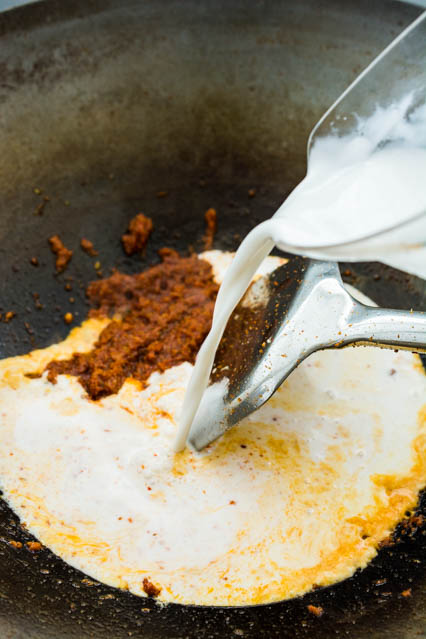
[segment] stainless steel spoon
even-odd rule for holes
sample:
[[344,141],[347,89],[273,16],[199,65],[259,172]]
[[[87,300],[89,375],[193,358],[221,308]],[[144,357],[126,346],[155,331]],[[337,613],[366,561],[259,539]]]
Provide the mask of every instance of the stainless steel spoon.
[[315,351],[352,345],[371,345],[409,350],[420,353],[426,353],[426,313],[384,309],[364,305],[354,299],[344,287],[337,263],[310,260],[296,257],[271,273],[257,280],[248,291],[230,318],[216,357],[209,384],[192,425],[188,441],[195,449],[200,450],[224,433],[229,428],[265,403],[300,362]]

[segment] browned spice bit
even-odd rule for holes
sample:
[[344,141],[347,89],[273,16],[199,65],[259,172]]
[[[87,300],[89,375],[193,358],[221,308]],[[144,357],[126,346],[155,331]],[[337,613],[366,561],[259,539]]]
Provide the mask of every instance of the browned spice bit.
[[91,399],[96,399],[118,392],[125,380],[130,377],[144,383],[155,370],[160,372],[186,361],[193,363],[200,346],[210,329],[213,309],[218,287],[214,280],[211,265],[195,256],[181,258],[174,250],[165,248],[159,252],[163,262],[135,275],[129,275],[116,272],[108,278],[92,282],[86,292],[93,309],[88,316],[103,317],[118,314],[122,319],[114,319],[103,330],[91,351],[86,353],[74,353],[70,359],[50,362],[47,367],[49,380],[54,383],[58,374],[76,375]]
[[36,552],[41,550],[42,549],[42,545],[40,542],[36,541],[28,541],[30,542],[26,542],[26,544],[28,548],[31,552]]
[[205,218],[206,228],[205,233],[203,237],[204,246],[204,250],[209,250],[212,248],[213,242],[217,227],[217,211],[213,208],[209,208],[205,213]]
[[156,195],[157,195],[157,198],[163,198],[167,196],[168,195],[168,191],[158,191]]
[[256,189],[252,188],[248,190],[248,195],[251,199],[252,198],[256,195]]
[[41,310],[43,309],[43,305],[40,302],[38,293],[34,292],[33,295],[34,303],[35,307],[37,310]]
[[73,304],[75,303],[75,299],[74,297],[70,297],[69,300],[69,302]]
[[152,582],[150,582],[148,578],[144,578],[143,581],[143,589],[146,594],[150,597],[157,597],[161,592],[161,587],[159,587],[155,586]]
[[66,283],[64,287],[65,290],[67,291],[71,291],[72,289],[72,285],[70,283]]
[[413,596],[412,595],[412,590],[413,589],[409,588],[401,592],[401,595],[406,598]]
[[132,255],[143,250],[146,245],[153,228],[152,220],[144,215],[143,213],[138,213],[130,222],[128,228],[128,233],[124,234],[121,238],[124,250],[127,255]]
[[34,266],[39,266],[39,262],[37,258],[38,257],[33,257],[30,259],[30,263]]
[[347,269],[343,272],[344,277],[345,276],[348,277],[352,276],[352,274],[351,270]]
[[82,237],[80,244],[81,247],[88,255],[93,257],[98,255],[98,251],[94,248],[93,242],[92,242],[86,238]]
[[81,583],[86,585],[90,587],[92,586],[96,586],[97,584],[98,583],[92,580],[87,578],[83,578],[82,580],[81,578]]
[[22,542],[13,540],[9,540],[9,542],[8,543],[13,547],[17,549],[23,548],[21,547],[23,546]]
[[70,324],[73,320],[73,314],[70,312],[66,312],[64,316],[64,320],[66,324]]
[[407,534],[411,535],[414,533],[425,524],[425,517],[421,514],[414,514],[403,520],[400,525],[401,530],[400,531],[401,534]]
[[49,243],[52,251],[56,257],[56,268],[57,272],[61,272],[65,270],[66,267],[71,259],[73,252],[65,247],[58,235],[54,235],[49,238]]
[[392,538],[392,536],[388,536],[379,542],[378,547],[380,549],[393,546],[395,543],[395,542]]
[[236,504],[235,500],[230,500],[229,503],[229,505],[234,505]]
[[324,611],[324,609],[320,606],[318,606],[312,605],[311,604],[307,606],[308,611],[312,614],[318,617],[320,617],[323,615]]
[[34,334],[34,332],[31,326],[28,322],[24,322],[24,325],[27,332],[30,336]]
[[387,583],[387,579],[385,578],[381,578],[383,579],[378,579],[373,582],[375,584],[373,585],[379,586],[383,585]]
[[16,314],[14,311],[9,311],[5,313],[4,321],[7,323],[11,321]]

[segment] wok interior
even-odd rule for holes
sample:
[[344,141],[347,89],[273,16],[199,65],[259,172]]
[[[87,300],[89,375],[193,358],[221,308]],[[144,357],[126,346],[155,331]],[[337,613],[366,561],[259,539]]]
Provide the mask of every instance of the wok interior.
[[[52,342],[69,332],[62,315],[71,309],[77,322],[86,316],[85,285],[96,276],[92,260],[78,248],[83,235],[95,242],[104,276],[113,265],[132,273],[155,260],[157,248],[167,245],[186,252],[189,246],[200,248],[204,211],[211,206],[218,210],[217,248],[234,249],[251,226],[271,215],[305,172],[307,135],[317,119],[355,76],[419,11],[413,7],[381,2],[301,1],[293,4],[268,2],[155,2],[61,2],[49,1],[2,15],[0,23],[1,115],[0,219],[2,299],[0,312],[14,310],[17,317],[0,331],[1,356],[15,355]],[[412,621],[400,619],[408,604],[395,597],[391,608],[384,605],[373,581],[388,579],[388,592],[399,592],[409,579],[420,579],[417,560],[423,555],[422,535],[398,551],[382,553],[369,569],[345,583],[297,601],[253,609],[229,610],[183,609],[175,605],[159,611],[154,604],[106,587],[83,583],[84,576],[63,564],[46,550],[39,555],[17,554],[6,542],[26,533],[17,530],[14,516],[3,503],[0,533],[5,541],[0,548],[0,623],[7,632],[27,632],[30,637],[60,636],[111,636],[212,636],[240,630],[246,636],[305,636],[309,632],[342,634],[356,621],[356,636],[384,636],[370,627],[374,617],[378,632],[398,630],[400,637],[408,637]],[[399,308],[425,308],[426,283],[375,264],[350,266],[346,277],[382,304]],[[124,257],[119,239],[131,217],[141,210],[154,219],[155,230],[144,259]],[[57,232],[75,255],[65,275],[57,276],[46,238]],[[318,602],[325,606],[328,614],[319,622],[307,613],[305,604]],[[63,284],[72,276],[75,302],[72,310]],[[35,309],[33,294],[37,293],[44,309]],[[48,195],[41,216],[36,210]],[[30,258],[37,256],[40,266],[31,265]],[[254,188],[257,195],[249,199],[247,190]]]

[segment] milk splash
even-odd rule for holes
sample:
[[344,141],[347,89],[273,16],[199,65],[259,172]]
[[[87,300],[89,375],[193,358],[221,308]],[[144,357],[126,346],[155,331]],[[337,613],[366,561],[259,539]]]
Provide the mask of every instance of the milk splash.
[[185,398],[174,448],[177,452],[185,447],[188,434],[208,382],[216,351],[229,317],[243,295],[259,265],[275,246],[288,252],[326,260],[363,261],[377,260],[426,279],[426,104],[416,104],[417,96],[411,92],[398,102],[384,108],[379,106],[371,117],[359,120],[356,129],[350,134],[342,136],[332,135],[317,139],[310,152],[307,175],[286,200],[271,219],[260,224],[250,232],[241,244],[219,290],[215,307],[211,331],[200,349]]

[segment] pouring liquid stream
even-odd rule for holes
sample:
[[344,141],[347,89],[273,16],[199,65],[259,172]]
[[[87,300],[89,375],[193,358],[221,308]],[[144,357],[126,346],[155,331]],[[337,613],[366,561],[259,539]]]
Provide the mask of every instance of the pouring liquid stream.
[[287,252],[324,260],[365,261],[377,260],[426,279],[426,103],[413,109],[414,95],[409,93],[399,102],[384,109],[379,107],[369,119],[360,120],[354,133],[344,136],[330,135],[316,140],[310,152],[307,175],[270,220],[265,221],[253,229],[242,242],[226,274],[217,297],[211,329],[199,352],[186,393],[174,448],[176,452],[183,449],[209,379],[216,351],[230,316],[244,294],[260,264],[275,246]]

